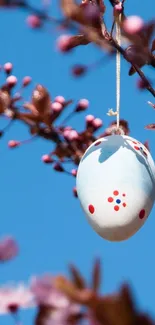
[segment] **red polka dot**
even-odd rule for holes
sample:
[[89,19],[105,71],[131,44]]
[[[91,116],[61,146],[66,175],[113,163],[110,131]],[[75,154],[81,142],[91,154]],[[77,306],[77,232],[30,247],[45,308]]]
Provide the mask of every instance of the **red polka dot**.
[[147,154],[144,150],[143,152],[146,157],[147,155]]
[[93,214],[95,210],[94,206],[93,205],[89,205],[89,207],[88,208],[90,213]]
[[131,141],[135,144],[137,144],[137,142],[135,141]]
[[139,218],[142,219],[143,219],[145,215],[145,211],[146,210],[142,209],[139,214]]
[[113,193],[116,197],[119,193],[116,189]]
[[108,202],[111,202],[109,203],[113,202],[114,199],[111,197],[109,197],[108,200]]
[[117,211],[119,210],[119,206],[115,205],[117,206],[114,206],[114,210]]
[[126,207],[126,203],[121,204],[124,206],[122,207]]
[[121,195],[124,197],[127,195],[124,193]]
[[139,150],[141,149],[137,146],[134,146],[134,149]]
[[101,144],[101,141],[97,141],[95,144],[95,146],[99,146],[97,145]]

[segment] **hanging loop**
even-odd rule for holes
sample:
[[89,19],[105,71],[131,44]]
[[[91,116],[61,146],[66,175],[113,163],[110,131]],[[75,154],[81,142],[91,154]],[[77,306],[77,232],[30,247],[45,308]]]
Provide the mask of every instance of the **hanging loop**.
[[[116,58],[116,109],[117,115],[116,114],[117,125],[117,129],[119,129],[120,119],[120,83],[121,65],[121,55],[119,51],[117,49]],[[119,45],[121,45],[121,31],[120,27],[121,17],[121,13],[120,13],[118,18],[118,22],[116,22],[116,39]]]

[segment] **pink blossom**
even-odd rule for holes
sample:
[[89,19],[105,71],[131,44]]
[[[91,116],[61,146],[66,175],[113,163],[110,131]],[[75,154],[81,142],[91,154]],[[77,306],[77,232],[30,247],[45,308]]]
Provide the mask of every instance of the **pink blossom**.
[[77,175],[77,170],[76,169],[72,169],[71,172],[72,175],[75,176]]
[[10,75],[11,76],[7,77],[6,81],[8,85],[12,87],[16,85],[17,84],[17,80],[16,76]]
[[32,79],[30,76],[25,76],[23,79],[22,83],[23,87],[25,87],[31,83]]
[[83,65],[76,64],[78,65],[76,65],[72,68],[72,72],[73,76],[78,77],[84,75],[87,71],[88,67],[87,69],[87,66]]
[[47,318],[44,323],[44,325],[69,325],[71,322],[68,321],[68,319],[73,317],[74,315],[79,314],[80,309],[79,306],[75,307],[75,305],[71,303],[70,304],[68,307],[64,308],[57,309],[52,311],[52,313]]
[[46,154],[42,156],[42,161],[45,163],[52,163],[53,161],[54,160],[50,157],[51,156]]
[[0,289],[0,314],[3,314],[11,312],[15,312],[20,308],[28,308],[34,306],[34,301],[32,292],[27,288],[23,285],[20,285],[16,287],[8,287],[10,286],[2,287]]
[[[61,292],[56,289],[54,285],[53,278],[51,275],[47,274],[39,278],[40,277],[33,277],[30,282],[30,287],[33,294],[35,298],[36,303],[42,305],[47,305],[51,306],[55,308],[60,308],[64,309],[70,306],[70,300]],[[77,309],[77,305],[74,305],[75,309],[76,311]]]
[[7,236],[9,237],[6,237],[1,240],[0,241],[0,262],[8,261],[9,260],[15,257],[18,253],[18,247],[16,242],[11,236]]
[[97,129],[100,128],[103,124],[102,120],[100,118],[96,118],[92,121],[92,125]]
[[68,129],[66,128],[63,133],[64,137],[67,139],[68,139],[71,129]]
[[94,6],[91,2],[89,3],[84,7],[83,8],[84,15],[86,20],[93,25],[96,24],[98,24],[100,19],[100,13],[101,15],[99,8],[99,6]]
[[63,108],[62,104],[59,102],[55,102],[51,104],[51,106],[52,110],[56,112],[60,112]]
[[148,86],[148,81],[146,80],[145,82],[144,80],[139,78],[137,81],[137,87],[142,90],[147,88]]
[[13,67],[12,63],[10,62],[6,62],[8,63],[5,63],[3,67],[6,73],[10,73],[12,71]]
[[47,317],[44,322],[45,325],[56,325],[54,324],[61,325],[68,325],[68,320],[69,316],[75,315],[80,312],[80,306],[76,304],[71,302],[64,294],[56,289],[53,282],[53,277],[49,275],[45,275],[45,276],[38,278],[36,277],[32,278],[30,286],[35,298],[36,304],[44,306],[49,306],[54,308],[52,312]]
[[59,96],[55,97],[54,101],[59,103],[63,105],[65,102],[65,98],[62,96]]
[[20,142],[15,140],[10,140],[8,143],[8,147],[10,148],[14,148],[20,145]]
[[67,130],[67,133],[63,132],[65,133],[65,136],[69,141],[76,140],[79,138],[79,135],[76,130]]
[[71,130],[74,129],[70,126],[66,126],[64,130]]
[[57,40],[57,47],[59,51],[64,52],[68,51],[70,48],[70,40],[72,36],[65,34],[67,35],[63,34],[65,35],[61,35]]
[[86,99],[80,99],[77,105],[76,110],[77,112],[86,110],[87,109],[89,105],[89,101]]
[[58,162],[57,162],[53,165],[53,169],[56,171],[60,172],[64,172],[64,169],[62,165]]
[[141,17],[137,16],[128,16],[125,20],[123,24],[123,27],[125,31],[126,32],[130,34],[132,34],[140,32],[144,26],[144,22]]
[[122,12],[122,2],[120,2],[114,6],[114,15],[117,15]]
[[77,190],[75,186],[73,189],[73,193],[74,197],[78,197]]
[[29,15],[27,18],[26,23],[27,21],[28,26],[32,28],[33,29],[41,27],[42,23],[41,19],[36,15]]
[[85,117],[86,123],[86,127],[92,126],[93,124],[93,122],[95,118],[93,115],[88,115]]
[[92,122],[94,120],[94,116],[92,115],[87,115],[85,119],[86,119],[86,122]]

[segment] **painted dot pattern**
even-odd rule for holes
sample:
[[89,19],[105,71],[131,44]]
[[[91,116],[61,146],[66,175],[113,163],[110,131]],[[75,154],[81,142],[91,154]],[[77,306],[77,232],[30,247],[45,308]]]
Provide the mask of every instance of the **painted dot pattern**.
[[119,195],[119,193],[116,189],[113,193],[115,196]]
[[[126,207],[127,206],[125,202],[122,202],[120,198],[114,198],[117,197],[119,195],[119,191],[118,190],[114,190],[113,193],[114,197],[111,196],[107,199],[109,203],[115,202],[113,203],[115,204],[113,208],[114,208],[115,211],[119,211],[120,207],[120,203],[123,207]],[[122,197],[124,197],[127,195],[124,193],[122,193]]]
[[110,203],[114,201],[115,200],[111,197],[109,197],[108,199],[108,203],[109,201]]
[[137,146],[134,146],[135,151],[136,150],[140,150],[141,149]]
[[101,144],[101,141],[97,141],[94,145],[95,146],[99,146],[97,145]]
[[95,209],[93,205],[89,205],[88,208],[90,213],[93,214],[95,211]]
[[139,213],[139,218],[142,219],[145,217],[145,209],[142,209]]
[[115,205],[117,206],[114,206],[114,210],[117,211],[119,211],[119,206]]
[[[114,212],[115,210],[116,212],[120,210],[120,206],[119,206],[121,202],[121,199],[116,199],[115,201],[113,197],[108,197],[108,202],[110,203],[114,202],[114,204],[115,204],[113,208],[114,208]],[[145,209],[142,209],[139,213],[139,217],[141,220],[145,217],[146,211],[145,213]],[[89,212],[92,214],[94,214],[95,210],[95,208],[91,203],[88,207]],[[120,194],[119,193],[116,189],[114,192],[113,190],[113,194],[116,196]],[[127,205],[124,201],[122,204],[123,207],[126,207]],[[123,197],[127,195],[124,192],[122,195]]]
[[145,148],[142,147],[140,142],[139,141],[135,142],[137,141],[132,141],[132,142],[134,145],[134,149],[137,151],[141,151],[142,155],[143,153],[145,157],[147,157],[147,153],[145,149]]

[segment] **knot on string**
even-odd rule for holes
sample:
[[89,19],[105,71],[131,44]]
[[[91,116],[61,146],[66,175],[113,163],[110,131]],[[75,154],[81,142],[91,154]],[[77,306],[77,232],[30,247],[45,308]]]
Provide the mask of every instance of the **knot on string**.
[[113,111],[113,109],[109,109],[108,113],[106,114],[109,116],[116,116],[117,115],[117,111]]
[[123,128],[119,125],[119,127],[116,126],[118,125],[114,126],[111,132],[112,135],[125,135],[125,132]]

